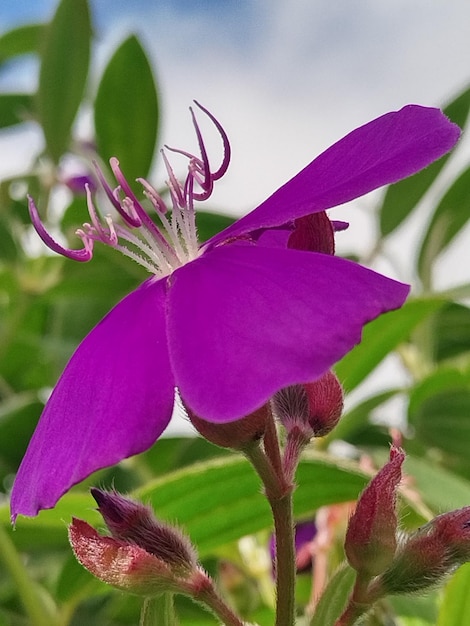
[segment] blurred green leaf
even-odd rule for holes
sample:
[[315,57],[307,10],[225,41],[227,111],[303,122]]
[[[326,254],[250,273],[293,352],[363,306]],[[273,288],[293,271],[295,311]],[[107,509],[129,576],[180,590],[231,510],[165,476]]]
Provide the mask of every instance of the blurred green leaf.
[[9,94],[0,94],[0,128],[3,128],[15,125],[25,121],[32,116],[32,95],[21,93],[11,93]]
[[[388,235],[396,229],[413,210],[435,180],[450,156],[449,153],[425,169],[406,179],[388,187],[379,210],[380,218],[380,231],[383,237]],[[462,128],[465,126],[470,108],[470,88],[468,88],[444,108],[444,113],[455,123]]]
[[436,514],[462,507],[467,506],[470,501],[470,482],[456,475],[449,471],[439,467],[436,463],[412,456],[408,455],[405,462],[404,469],[405,474],[410,475],[413,479],[413,486],[421,496],[426,505],[430,507]]
[[435,595],[431,593],[427,593],[426,597],[408,596],[392,596],[386,600],[391,604],[395,612],[400,618],[400,620],[405,620],[404,626],[433,626],[436,624],[437,612],[436,599]]
[[44,32],[44,25],[40,24],[31,24],[18,27],[4,33],[0,38],[0,64],[7,60],[20,55],[34,53],[38,52]]
[[71,601],[84,596],[92,590],[90,588],[104,589],[106,585],[95,578],[79,563],[75,557],[71,554],[65,563],[60,572],[57,582],[56,597],[61,603]]
[[380,362],[402,342],[408,338],[411,332],[420,322],[443,306],[444,301],[440,299],[435,299],[410,300],[400,309],[381,316],[370,323],[364,328],[362,341],[335,366],[336,373],[346,391],[350,391],[365,379]]
[[12,234],[11,222],[2,215],[0,213],[0,260],[8,262],[12,262],[15,261],[18,255],[18,248],[15,240]]
[[[205,557],[224,545],[252,533],[271,528],[272,521],[268,504],[261,494],[260,481],[250,465],[244,458],[236,456],[215,459],[193,465],[169,474],[138,489],[133,495],[152,505],[158,517],[171,523],[176,521],[186,531],[197,546],[200,557]],[[367,482],[365,475],[353,464],[334,461],[322,455],[313,452],[301,461],[297,476],[299,486],[294,495],[294,507],[296,518],[309,517],[321,506],[355,499]],[[74,515],[98,526],[102,525],[91,495],[72,492],[62,498],[54,509],[41,512],[37,518],[32,519],[19,517],[14,535],[15,544],[21,548],[38,549],[42,547],[66,546],[66,525]],[[0,523],[9,524],[8,507],[0,507]]]
[[206,241],[226,228],[236,221],[236,219],[222,214],[209,212],[198,210],[196,213],[196,224],[198,232],[198,238],[200,242]]
[[420,248],[418,260],[418,273],[426,284],[433,263],[436,258],[449,244],[465,225],[470,217],[470,166],[455,180],[439,203],[434,212]]
[[132,35],[118,48],[108,64],[105,70],[99,86],[94,108],[97,146],[99,154],[105,161],[114,156],[118,158],[123,172],[132,186],[137,177],[145,177],[149,172],[156,143],[159,118],[159,106],[153,74],[145,53],[136,37]]
[[57,163],[69,145],[72,125],[77,114],[84,91],[88,70],[90,51],[91,28],[88,4],[87,0],[61,0],[51,23],[47,26],[41,51],[41,65],[37,98],[38,113],[43,130],[49,155]]
[[459,568],[445,587],[443,600],[439,612],[437,626],[467,626],[469,621],[470,609],[470,563],[467,563]]
[[470,351],[470,308],[454,302],[450,302],[436,314],[434,322],[435,350],[435,356],[437,361],[449,359]]
[[343,414],[338,424],[330,434],[323,439],[327,442],[336,439],[342,439],[348,442],[352,436],[356,435],[369,425],[371,413],[384,403],[399,393],[401,389],[392,389],[370,397]]
[[458,389],[466,388],[469,382],[469,376],[463,372],[455,368],[449,367],[441,367],[417,383],[410,389],[408,409],[408,419],[413,425],[415,417],[421,410],[422,404],[429,398],[440,392],[452,391]]
[[0,404],[0,481],[9,473],[13,473],[17,469],[26,450],[27,445],[31,437],[43,407],[42,403],[39,402],[32,393],[26,393],[24,394],[17,394],[6,400]]
[[455,389],[434,394],[425,399],[415,410],[412,421],[415,431],[415,437],[428,446],[438,448],[451,455],[467,460],[470,447],[470,389]]
[[310,626],[334,626],[337,620],[346,606],[349,597],[352,591],[356,576],[356,572],[348,566],[344,565],[331,578],[321,596],[316,608],[313,618],[310,623]]

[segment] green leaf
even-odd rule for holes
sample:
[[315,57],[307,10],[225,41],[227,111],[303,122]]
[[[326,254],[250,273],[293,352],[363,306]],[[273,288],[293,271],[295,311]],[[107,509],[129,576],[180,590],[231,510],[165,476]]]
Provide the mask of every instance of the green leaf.
[[44,25],[40,24],[30,24],[13,29],[3,34],[0,38],[0,64],[7,60],[20,55],[34,53],[38,52],[44,32]]
[[[271,516],[267,502],[260,494],[260,482],[249,463],[244,458],[234,457],[208,461],[180,470],[137,491],[136,496],[151,503],[159,517],[169,520],[175,520],[187,530],[202,556],[223,545],[242,537],[271,527]],[[355,499],[366,483],[365,476],[351,466],[335,462],[321,455],[313,454],[301,462],[297,476],[299,486],[294,497],[294,512],[296,517],[311,517],[319,506]]]
[[342,415],[341,419],[330,435],[324,438],[327,442],[336,439],[342,439],[348,442],[351,437],[356,435],[369,426],[371,413],[381,405],[399,393],[401,389],[392,389],[369,398],[354,407]]
[[[388,187],[379,210],[380,218],[380,231],[383,237],[388,235],[395,230],[412,211],[435,180],[451,154],[447,154],[423,170],[408,178]],[[451,120],[462,128],[465,126],[470,108],[470,87],[444,108],[444,112]]]
[[465,352],[470,351],[470,308],[454,302],[450,302],[437,313],[434,321],[435,337],[435,354],[437,361],[453,358]]
[[402,342],[408,338],[411,332],[420,322],[443,306],[444,300],[434,299],[410,300],[400,309],[381,316],[369,324],[364,328],[362,341],[335,366],[335,371],[345,390],[349,392],[362,382],[383,359]]
[[38,111],[46,142],[47,152],[56,163],[67,149],[70,141],[71,129],[83,96],[89,65],[91,30],[89,10],[87,0],[61,0],[52,21],[47,27],[42,48],[42,57],[37,98]]
[[444,591],[444,595],[438,617],[437,626],[467,626],[470,622],[470,563],[467,563],[458,569],[446,586]]
[[105,161],[114,156],[119,159],[121,168],[131,185],[137,177],[145,177],[149,172],[156,143],[159,117],[159,106],[153,74],[145,53],[136,37],[132,35],[119,47],[107,66],[99,86],[95,104],[95,127],[98,152]]
[[196,213],[196,223],[198,234],[198,238],[200,242],[206,241],[226,228],[235,222],[237,220],[226,215],[198,210]]
[[333,626],[345,608],[352,591],[356,576],[356,572],[348,566],[344,564],[335,574],[330,580],[322,594],[316,608],[313,618],[310,623],[310,626]]
[[457,178],[442,198],[434,212],[419,251],[418,270],[420,277],[424,279],[429,276],[432,265],[437,257],[451,242],[466,224],[470,216],[470,166]]
[[436,513],[440,513],[462,507],[467,506],[470,501],[470,482],[438,466],[432,462],[409,455],[408,455],[405,462],[404,468],[405,474],[409,475],[413,477],[413,484],[425,503]]
[[428,446],[435,447],[464,460],[468,459],[468,453],[470,445],[470,390],[461,388],[434,394],[423,401],[420,406],[415,409],[412,422],[415,430],[415,437]]
[[[190,536],[197,546],[201,557],[207,556],[222,546],[246,535],[271,528],[272,520],[269,507],[261,492],[260,480],[248,462],[243,457],[235,456],[198,463],[167,475],[137,490],[133,495],[152,505],[158,517],[171,523],[177,522]],[[294,509],[296,518],[309,518],[321,506],[355,499],[367,482],[365,475],[354,465],[335,461],[317,453],[312,453],[301,461],[297,475],[299,486],[294,495]],[[98,526],[102,524],[98,515],[93,509],[94,503],[90,495],[71,492],[62,498],[54,509],[41,512],[37,518],[32,519],[19,517],[14,535],[15,544],[19,547],[32,549],[67,545],[66,525],[74,515]],[[9,509],[3,506],[0,510],[0,523],[9,524]]]
[[456,368],[448,367],[441,367],[419,382],[411,389],[409,394],[408,415],[408,419],[411,424],[414,424],[415,417],[420,413],[423,403],[433,396],[438,393],[451,391],[468,387],[469,377],[464,373]]
[[0,94],[0,128],[4,128],[21,123],[32,117],[32,98],[29,94],[19,93],[12,93],[8,94]]

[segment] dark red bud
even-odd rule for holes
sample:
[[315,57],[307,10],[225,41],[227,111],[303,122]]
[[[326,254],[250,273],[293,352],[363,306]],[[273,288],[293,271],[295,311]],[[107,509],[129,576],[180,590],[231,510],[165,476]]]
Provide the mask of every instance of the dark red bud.
[[349,563],[353,568],[367,576],[374,576],[383,572],[391,564],[397,549],[397,527],[398,523],[396,509],[397,490],[401,479],[401,467],[405,458],[404,452],[399,448],[392,447],[390,451],[390,460],[374,477],[360,496],[354,513],[351,517],[348,526],[345,542],[345,551]]
[[380,577],[380,585],[386,593],[405,593],[419,591],[436,584],[446,575],[465,562],[470,561],[470,506],[440,515],[407,537],[402,537],[399,549],[393,562],[386,572]]
[[241,451],[245,449],[262,438],[265,432],[267,420],[269,416],[269,405],[264,406],[245,417],[232,422],[224,423],[215,423],[209,422],[196,415],[190,408],[184,407],[191,422],[195,428],[204,438],[217,446]]
[[318,437],[325,436],[335,427],[341,417],[343,406],[343,391],[338,379],[332,371],[327,371],[323,376],[313,382],[300,385],[294,385],[283,389],[276,393],[272,401],[274,413],[283,424],[288,432],[295,428],[302,431],[306,441],[313,436]]
[[91,492],[98,505],[98,509],[114,538],[138,545],[148,553],[154,555],[172,567],[184,570],[191,571],[196,567],[196,556],[194,548],[188,539],[177,529],[162,523],[155,519],[153,512],[149,507],[124,497],[116,492],[107,492],[92,487]]

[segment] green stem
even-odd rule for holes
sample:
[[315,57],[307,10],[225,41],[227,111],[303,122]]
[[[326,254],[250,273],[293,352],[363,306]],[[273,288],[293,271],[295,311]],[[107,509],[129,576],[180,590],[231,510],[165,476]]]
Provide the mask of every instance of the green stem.
[[[295,585],[296,563],[294,541],[293,504],[292,495],[294,487],[292,482],[285,477],[285,473],[282,469],[282,461],[275,448],[279,451],[279,441],[274,439],[274,432],[270,431],[268,447],[265,440],[266,455],[259,446],[250,449],[245,452],[261,479],[273,514],[276,546],[276,626],[294,626],[295,620]],[[270,451],[269,459],[267,447]]]
[[140,617],[139,626],[178,626],[178,621],[174,609],[173,594],[169,593],[164,593],[158,596],[145,598]]
[[24,606],[32,626],[50,626],[56,623],[54,616],[50,614],[37,592],[37,588],[35,584],[31,579],[8,533],[0,523],[0,556],[9,571],[11,576],[15,583],[18,595]]
[[294,532],[292,491],[279,499],[269,499],[273,515],[275,531],[276,545],[276,626],[295,626],[295,587],[296,561],[294,541]]

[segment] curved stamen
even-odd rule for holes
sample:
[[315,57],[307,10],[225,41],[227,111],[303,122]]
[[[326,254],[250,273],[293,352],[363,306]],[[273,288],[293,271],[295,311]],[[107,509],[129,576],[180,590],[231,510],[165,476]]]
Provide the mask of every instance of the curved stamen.
[[108,183],[96,161],[93,161],[97,176],[109,200],[116,210],[121,216],[128,225],[132,227],[141,227],[141,221],[136,213],[129,215],[123,209],[120,202],[116,196],[115,193]]
[[230,163],[231,155],[231,149],[229,140],[227,135],[225,131],[220,123],[211,112],[201,105],[198,101],[194,100],[195,105],[207,115],[216,127],[222,139],[223,146],[224,152],[224,156],[221,164],[218,170],[210,175],[214,181],[220,179],[227,171]]
[[196,106],[206,113],[221,135],[224,148],[224,155],[221,165],[215,173],[211,173],[208,155],[195,113],[190,109],[200,153],[198,157],[182,150],[168,148],[168,150],[181,154],[188,159],[187,175],[183,183],[177,179],[165,152],[161,152],[168,175],[168,186],[172,205],[166,203],[156,190],[144,179],[137,179],[143,187],[144,196],[149,200],[160,220],[160,224],[153,221],[137,198],[123,174],[116,158],[110,159],[110,165],[118,185],[113,190],[98,165],[94,162],[98,179],[112,205],[123,219],[121,225],[115,224],[111,216],[102,217],[96,207],[90,187],[86,186],[87,207],[90,218],[75,233],[83,241],[83,250],[67,249],[54,240],[44,227],[32,198],[28,197],[29,207],[32,223],[44,243],[54,251],[74,260],[87,261],[92,258],[93,248],[96,241],[109,245],[136,261],[150,272],[160,277],[168,276],[173,270],[197,258],[200,254],[195,217],[194,200],[206,200],[212,194],[214,181],[226,171],[230,158],[230,148],[227,137],[218,121],[196,101]]
[[69,249],[62,246],[51,237],[44,227],[32,197],[28,195],[28,207],[31,220],[36,231],[42,240],[51,250],[68,258],[81,262],[87,262],[92,258],[93,244],[92,242],[83,241],[84,245],[84,248],[80,250]]

